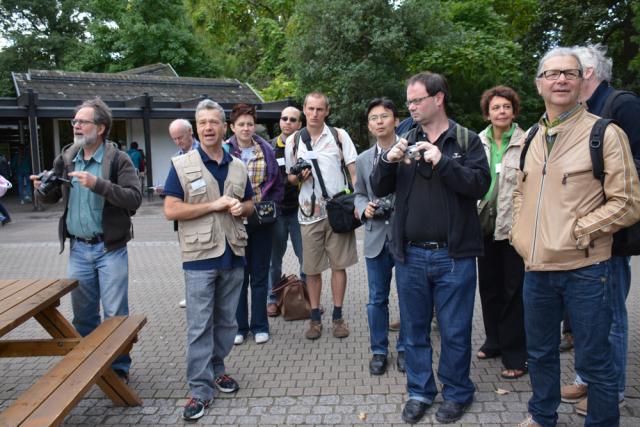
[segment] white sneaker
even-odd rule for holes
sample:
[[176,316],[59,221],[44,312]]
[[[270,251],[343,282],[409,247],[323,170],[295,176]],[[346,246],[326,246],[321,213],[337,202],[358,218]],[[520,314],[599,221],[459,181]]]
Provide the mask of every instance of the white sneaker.
[[179,307],[181,308],[185,308],[186,306],[186,299],[184,299],[179,302]]
[[267,333],[258,333],[256,334],[255,335],[255,340],[256,344],[260,344],[265,343],[269,340],[269,334]]
[[243,343],[244,341],[244,336],[241,334],[237,334],[234,339],[234,345],[239,345]]

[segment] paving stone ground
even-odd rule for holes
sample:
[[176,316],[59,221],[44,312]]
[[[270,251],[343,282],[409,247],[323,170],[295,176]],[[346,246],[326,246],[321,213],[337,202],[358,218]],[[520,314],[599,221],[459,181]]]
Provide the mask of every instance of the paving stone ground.
[[[259,346],[250,338],[242,345],[234,347],[226,362],[227,372],[239,382],[241,389],[236,395],[219,395],[206,415],[196,425],[290,425],[375,426],[402,425],[400,414],[405,398],[405,377],[392,366],[384,376],[372,377],[368,372],[369,351],[366,315],[367,287],[365,265],[362,256],[362,231],[358,235],[361,262],[348,270],[348,288],[343,311],[352,334],[344,340],[333,339],[330,332],[330,315],[324,315],[324,336],[313,342],[303,338],[305,323],[301,321],[287,322],[280,318],[270,320],[271,340]],[[134,218],[135,238],[129,245],[130,284],[129,295],[131,313],[144,313],[149,318],[132,353],[131,385],[144,400],[144,406],[133,408],[116,408],[97,387],[93,388],[64,421],[64,426],[139,426],[182,425],[181,412],[188,395],[185,377],[185,311],[177,306],[185,293],[179,251],[171,223],[163,219],[160,201],[146,201]],[[6,197],[3,202],[12,214],[14,222],[0,229],[0,278],[65,277],[68,251],[60,255],[56,236],[60,205],[39,213]],[[513,381],[500,379],[500,360],[479,361],[473,357],[471,371],[477,390],[473,404],[458,426],[513,426],[525,417],[530,393],[529,376]],[[623,426],[640,426],[639,306],[640,263],[633,259],[634,279],[628,301],[630,329],[626,400],[621,412]],[[8,406],[59,359],[53,358],[9,358],[0,360],[0,410]],[[11,338],[48,337],[35,321],[29,321],[10,334]],[[572,405],[560,404],[559,426],[581,426],[585,420],[574,413]],[[480,303],[477,295],[474,317],[473,344],[475,353],[484,340]],[[563,383],[573,380],[573,353],[561,354]],[[284,271],[291,274],[298,270],[297,260],[289,246],[284,263]],[[434,414],[441,399],[439,395],[421,425],[437,424]],[[321,300],[330,313],[331,299],[329,287],[325,286]],[[391,318],[398,319],[397,298],[394,290],[391,297]],[[70,299],[67,295],[62,301],[61,311],[71,319]],[[437,362],[440,342],[435,330],[432,335]],[[510,392],[501,396],[495,392],[499,387]],[[394,345],[398,333],[390,333],[390,342]]]

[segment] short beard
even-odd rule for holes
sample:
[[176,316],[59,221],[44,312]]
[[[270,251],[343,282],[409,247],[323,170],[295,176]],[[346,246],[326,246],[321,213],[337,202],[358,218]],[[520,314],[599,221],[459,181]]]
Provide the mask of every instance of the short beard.
[[97,132],[96,132],[91,135],[74,135],[74,144],[78,144],[82,147],[85,148],[93,146],[97,141]]

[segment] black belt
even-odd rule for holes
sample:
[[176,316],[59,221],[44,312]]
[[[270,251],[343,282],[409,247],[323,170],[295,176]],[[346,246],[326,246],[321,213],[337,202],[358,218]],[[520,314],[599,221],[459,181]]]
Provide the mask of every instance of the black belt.
[[410,246],[418,247],[424,249],[433,250],[438,249],[445,248],[448,246],[446,242],[424,241],[409,241],[406,243]]
[[97,244],[104,241],[104,236],[101,234],[88,239],[87,239],[70,235],[70,238],[84,243],[92,245]]

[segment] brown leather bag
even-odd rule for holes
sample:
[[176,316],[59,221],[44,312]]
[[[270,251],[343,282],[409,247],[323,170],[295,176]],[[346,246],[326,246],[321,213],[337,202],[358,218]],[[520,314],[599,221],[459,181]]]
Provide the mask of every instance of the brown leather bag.
[[293,320],[301,320],[310,318],[311,308],[309,297],[305,284],[297,275],[293,274],[288,276],[283,275],[279,282],[274,286],[272,291],[277,297],[277,302],[278,308],[284,319],[288,321]]

